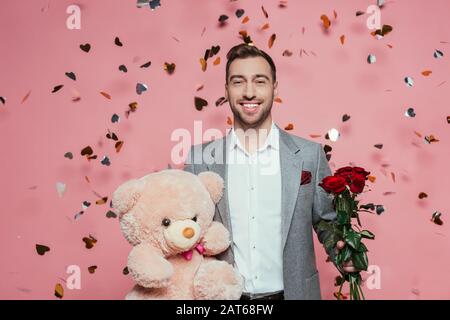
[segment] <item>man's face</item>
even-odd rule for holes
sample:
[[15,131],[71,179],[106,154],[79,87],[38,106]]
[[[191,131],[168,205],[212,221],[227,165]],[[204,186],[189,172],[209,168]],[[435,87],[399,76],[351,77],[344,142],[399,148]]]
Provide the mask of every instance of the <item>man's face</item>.
[[270,65],[263,57],[250,57],[243,59],[237,59],[232,62],[229,69],[228,84],[225,85],[226,89],[225,95],[228,100],[236,121],[240,122],[241,125],[248,128],[258,128],[270,114],[274,98],[277,94],[277,82],[273,83]]

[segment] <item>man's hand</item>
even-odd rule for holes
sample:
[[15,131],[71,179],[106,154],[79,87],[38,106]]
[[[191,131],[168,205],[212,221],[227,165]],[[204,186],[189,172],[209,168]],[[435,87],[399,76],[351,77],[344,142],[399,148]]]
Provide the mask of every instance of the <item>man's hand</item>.
[[[359,271],[353,265],[352,261],[350,260],[346,262],[344,262],[342,266],[340,266],[345,273],[350,273]],[[338,254],[340,250],[342,250],[345,246],[345,242],[341,240],[337,242],[336,247],[336,254]]]

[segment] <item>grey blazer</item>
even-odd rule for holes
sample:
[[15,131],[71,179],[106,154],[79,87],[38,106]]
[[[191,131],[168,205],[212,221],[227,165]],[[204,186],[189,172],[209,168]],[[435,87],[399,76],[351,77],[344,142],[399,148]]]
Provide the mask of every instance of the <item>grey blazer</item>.
[[[280,133],[280,162],[282,185],[282,231],[284,294],[286,300],[311,299],[321,299],[319,276],[316,264],[312,232],[313,228],[317,233],[319,241],[323,243],[330,234],[326,231],[317,231],[317,224],[322,220],[336,220],[336,214],[332,205],[332,200],[322,188],[318,185],[325,176],[332,175],[321,144],[314,142],[289,134],[277,126]],[[227,180],[226,151],[228,136],[206,143],[193,146],[189,152],[184,169],[195,174],[205,171],[213,171],[220,175],[225,181],[225,193],[217,205],[214,220],[221,222],[230,232],[232,241],[232,233],[227,194]],[[221,254],[217,258],[234,264],[232,245],[230,248]],[[302,171],[310,171],[312,181],[301,185]],[[334,257],[334,252],[328,252],[329,256]]]

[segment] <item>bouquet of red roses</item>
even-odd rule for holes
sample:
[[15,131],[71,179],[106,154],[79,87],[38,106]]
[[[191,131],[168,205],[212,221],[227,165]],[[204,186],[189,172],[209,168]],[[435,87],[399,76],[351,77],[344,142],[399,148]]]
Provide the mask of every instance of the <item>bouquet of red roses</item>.
[[[361,230],[361,225],[359,216],[359,212],[363,211],[372,213],[374,212],[365,209],[375,210],[374,204],[362,205],[358,206],[359,202],[356,198],[359,194],[363,192],[364,187],[370,173],[363,168],[359,167],[344,167],[337,170],[334,175],[325,177],[319,185],[327,192],[334,196],[333,203],[337,215],[337,219],[333,221],[321,221],[318,226],[319,229],[329,231],[331,236],[326,239],[324,245],[327,251],[333,250],[337,247],[340,249],[334,257],[334,262],[342,276],[337,277],[335,285],[340,286],[338,292],[334,294],[338,300],[343,299],[342,288],[345,282],[349,282],[350,294],[350,299],[358,300],[364,299],[364,295],[361,286],[362,279],[360,273],[362,270],[367,271],[368,265],[367,248],[362,241],[362,239],[374,239],[374,234],[367,230]],[[358,271],[350,273],[344,272],[341,268],[342,264],[351,261],[354,267]],[[382,211],[382,206],[377,206],[376,211],[379,215]],[[353,219],[356,219],[358,225],[352,223]]]

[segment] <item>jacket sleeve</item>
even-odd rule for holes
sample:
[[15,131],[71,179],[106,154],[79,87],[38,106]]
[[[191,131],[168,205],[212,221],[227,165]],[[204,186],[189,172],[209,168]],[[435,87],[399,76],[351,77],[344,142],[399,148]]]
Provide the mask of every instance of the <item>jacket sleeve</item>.
[[[317,149],[317,165],[315,177],[315,186],[314,191],[312,219],[313,227],[318,236],[320,243],[324,244],[332,235],[330,231],[326,230],[319,230],[318,225],[322,220],[329,221],[336,220],[337,215],[333,206],[333,198],[321,187],[319,185],[324,177],[332,175],[326,156],[321,144],[318,144]],[[335,251],[334,253],[334,247],[326,251],[334,263]]]

